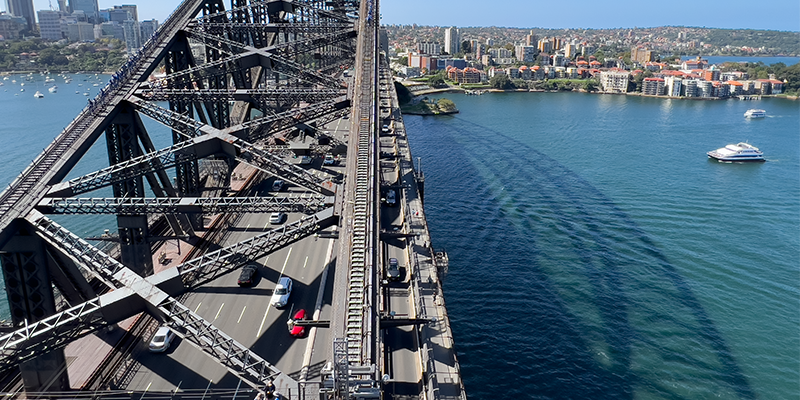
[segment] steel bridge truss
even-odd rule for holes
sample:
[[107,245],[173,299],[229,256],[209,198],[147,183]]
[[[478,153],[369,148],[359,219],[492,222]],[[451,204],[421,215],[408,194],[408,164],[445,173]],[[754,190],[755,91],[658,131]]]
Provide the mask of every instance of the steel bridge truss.
[[[32,234],[45,251],[83,270],[83,286],[89,276],[114,290],[51,315],[14,316],[15,331],[0,337],[0,372],[66,346],[69,342],[145,310],[172,325],[178,333],[251,386],[259,387],[270,377],[280,386],[292,387],[298,383],[182,305],[175,297],[338,221],[331,207],[337,184],[290,163],[280,155],[256,146],[274,135],[328,122],[349,112],[350,101],[340,72],[354,64],[357,31],[355,27],[356,2],[350,1],[274,0],[262,1],[232,0],[227,10],[223,0],[184,0],[151,39],[115,74],[109,84],[0,196],[0,250],[22,258],[30,251],[17,243]],[[115,214],[123,232],[123,220],[146,224],[141,227],[126,225],[124,229],[138,232],[139,248],[147,238],[147,215],[167,214],[174,235],[193,231],[179,226],[200,213],[274,212],[278,211],[311,213],[300,220],[186,262],[163,273],[147,276],[148,270],[135,271],[41,214]],[[198,161],[210,158],[241,161],[310,190],[308,194],[294,197],[202,198]],[[110,166],[70,180],[64,180],[93,144],[105,134]],[[158,150],[141,120],[144,115],[168,127],[173,145]],[[109,186],[115,187],[115,198],[85,199],[71,197]],[[151,74],[162,67],[167,76],[151,79]],[[156,197],[146,198],[143,177]],[[175,188],[165,170],[175,168]],[[165,108],[155,102],[168,102]]]

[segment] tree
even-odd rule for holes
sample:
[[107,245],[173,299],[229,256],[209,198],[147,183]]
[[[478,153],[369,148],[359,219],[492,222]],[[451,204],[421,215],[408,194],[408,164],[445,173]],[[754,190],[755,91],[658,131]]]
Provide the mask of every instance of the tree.
[[596,83],[593,79],[588,79],[583,82],[583,88],[588,92],[592,92],[596,90]]
[[461,44],[461,48],[460,52],[466,54],[471,53],[473,52],[471,48],[471,42],[469,41],[463,41]]
[[443,78],[440,74],[438,74],[430,77],[427,84],[433,88],[440,88],[447,87],[447,84]]
[[407,66],[408,64],[408,58],[407,56],[403,56],[403,57],[398,58],[397,63],[402,65]]
[[489,82],[492,88],[506,90],[515,88],[513,84],[506,74],[499,74],[492,77]]
[[453,101],[443,98],[438,100],[437,104],[440,111],[445,112],[452,112],[457,111],[456,107]]

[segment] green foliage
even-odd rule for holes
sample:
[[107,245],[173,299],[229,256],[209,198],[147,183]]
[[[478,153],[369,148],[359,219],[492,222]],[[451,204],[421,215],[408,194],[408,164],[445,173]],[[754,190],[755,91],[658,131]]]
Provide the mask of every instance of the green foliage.
[[499,74],[492,77],[489,82],[492,88],[506,90],[513,89],[514,85],[506,74]]
[[471,49],[471,45],[470,41],[463,41],[461,44],[461,48],[460,52],[466,54],[471,53],[474,51]]
[[448,99],[443,98],[438,100],[437,104],[441,112],[452,112],[457,110],[455,105],[454,102]]
[[128,59],[124,51],[124,43],[115,39],[102,39],[94,43],[73,44],[68,46],[64,45],[44,42],[37,38],[32,40],[8,42],[0,46],[0,70],[8,71],[20,68],[18,65],[20,53],[37,53],[37,57],[33,59],[32,63],[24,65],[23,69],[40,71],[49,70],[77,72],[82,71],[112,71],[117,69]]
[[433,88],[444,88],[448,86],[444,79],[441,75],[437,74],[430,77],[427,84]]
[[402,65],[407,66],[408,64],[408,57],[406,56],[402,56],[404,57],[400,57],[397,61],[397,63]]

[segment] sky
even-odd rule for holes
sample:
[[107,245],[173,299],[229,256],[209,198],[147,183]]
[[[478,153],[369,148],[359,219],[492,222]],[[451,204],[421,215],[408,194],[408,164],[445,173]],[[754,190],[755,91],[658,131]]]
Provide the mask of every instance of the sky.
[[[467,27],[472,26],[490,26],[528,28],[622,28],[668,26],[684,26],[737,29],[760,29],[790,31],[800,31],[800,0],[678,0],[664,1],[622,0],[600,1],[596,0],[546,1],[522,0],[381,0],[382,24],[410,24]],[[100,9],[122,4],[137,4],[140,20],[156,19],[162,22],[179,4],[179,0],[99,0]],[[48,0],[34,0],[34,10],[49,9]],[[56,8],[57,0],[51,0]]]

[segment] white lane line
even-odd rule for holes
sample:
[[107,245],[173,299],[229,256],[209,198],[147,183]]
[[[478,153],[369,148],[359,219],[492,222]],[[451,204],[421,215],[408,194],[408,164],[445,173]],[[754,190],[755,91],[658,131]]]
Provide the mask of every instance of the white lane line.
[[283,276],[284,272],[291,254],[293,248],[290,247],[289,252],[288,250],[287,256],[280,273],[279,279]]
[[305,261],[303,267],[305,269],[307,265],[308,259],[310,257],[306,256]]
[[214,320],[218,319],[219,316],[224,305],[224,303],[222,303],[214,319]]
[[249,229],[251,225],[249,223],[244,230],[245,232]]
[[244,307],[240,315],[240,316],[237,321],[237,324],[240,323],[240,322],[245,311],[246,310],[246,306],[244,306]]
[[262,319],[261,323],[257,332],[257,338],[259,337],[261,333],[267,317],[269,311],[271,307],[271,306],[268,302],[267,307],[264,316]]
[[195,310],[194,311],[195,314],[197,314],[197,312],[202,303],[201,301],[197,306]]
[[[334,240],[330,240],[325,261],[325,266],[322,273],[316,301],[315,308],[312,319],[314,320],[318,320],[320,316],[325,289],[329,273],[329,266],[333,257],[333,248]],[[304,381],[308,378],[308,373],[311,360],[317,331],[315,327],[309,329],[308,340],[303,359],[300,378]]]
[[270,223],[269,222],[268,220],[265,224],[264,229],[265,230],[267,230]]

